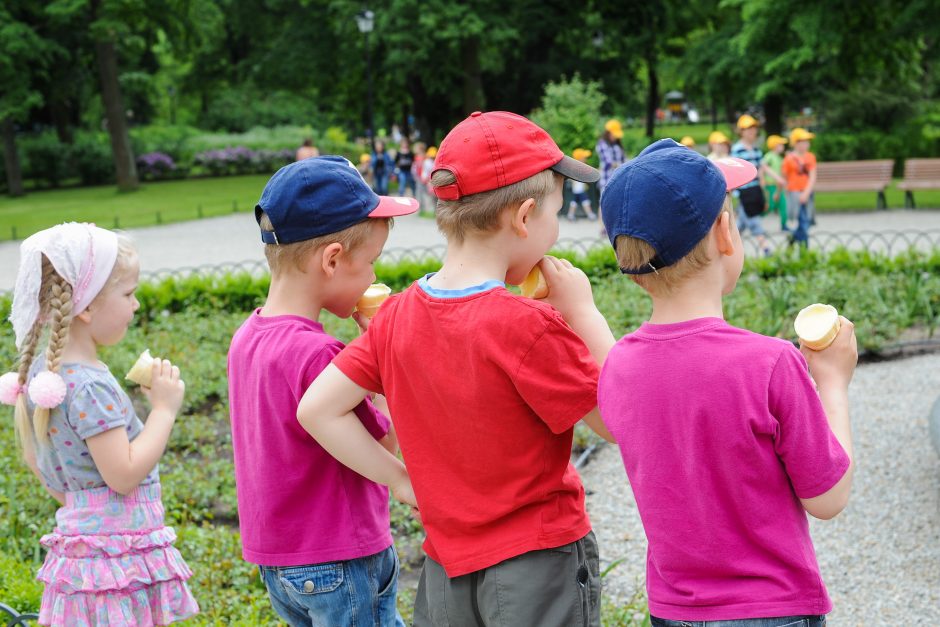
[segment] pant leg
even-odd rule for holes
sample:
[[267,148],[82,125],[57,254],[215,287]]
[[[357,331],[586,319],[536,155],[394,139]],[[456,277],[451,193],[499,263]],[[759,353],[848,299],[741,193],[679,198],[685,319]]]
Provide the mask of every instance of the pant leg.
[[473,573],[449,579],[441,564],[426,556],[420,577],[414,605],[413,620],[414,627],[487,627],[477,611],[474,591],[477,586],[478,573]]
[[551,549],[533,551],[497,564],[481,572],[477,600],[480,612],[487,626],[510,627],[535,625],[542,627],[600,626],[600,577],[598,547],[593,531],[574,543]]
[[798,210],[797,227],[793,235],[793,242],[797,243],[804,247],[808,247],[808,232],[810,225],[810,221],[808,216],[806,203],[799,203]]

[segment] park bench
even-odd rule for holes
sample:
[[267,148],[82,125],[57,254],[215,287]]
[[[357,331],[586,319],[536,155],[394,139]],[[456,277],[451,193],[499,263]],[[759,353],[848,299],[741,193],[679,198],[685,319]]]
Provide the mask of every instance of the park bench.
[[905,208],[915,208],[913,191],[927,189],[940,189],[940,159],[935,158],[931,159],[909,159],[905,161],[904,176],[903,180],[898,184],[898,188],[905,191]]
[[817,180],[814,189],[817,192],[846,191],[873,191],[877,193],[877,209],[883,209],[887,207],[884,191],[891,181],[893,165],[893,159],[837,162],[820,162],[817,166]]

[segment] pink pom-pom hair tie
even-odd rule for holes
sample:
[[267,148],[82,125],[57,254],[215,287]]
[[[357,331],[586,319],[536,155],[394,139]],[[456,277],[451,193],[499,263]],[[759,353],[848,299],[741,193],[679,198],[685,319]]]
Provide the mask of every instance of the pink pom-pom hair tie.
[[7,405],[15,405],[18,397],[20,393],[25,391],[23,387],[19,383],[19,377],[17,373],[13,372],[9,372],[0,376],[0,403]]
[[65,399],[67,390],[65,380],[58,374],[53,372],[45,371],[36,375],[30,382],[28,388],[29,397],[36,405],[47,409],[51,409],[61,404]]

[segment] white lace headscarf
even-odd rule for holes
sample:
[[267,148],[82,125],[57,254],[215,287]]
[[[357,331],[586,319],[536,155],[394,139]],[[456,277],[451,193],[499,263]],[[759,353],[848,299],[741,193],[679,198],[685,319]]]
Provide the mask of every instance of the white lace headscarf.
[[115,265],[118,251],[118,236],[113,232],[91,224],[70,222],[38,232],[21,243],[21,257],[15,285],[14,297],[10,319],[14,327],[17,348],[21,349],[27,335],[40,312],[39,294],[42,276],[42,255],[47,257],[59,275],[72,286],[73,317],[84,311],[105,285]]

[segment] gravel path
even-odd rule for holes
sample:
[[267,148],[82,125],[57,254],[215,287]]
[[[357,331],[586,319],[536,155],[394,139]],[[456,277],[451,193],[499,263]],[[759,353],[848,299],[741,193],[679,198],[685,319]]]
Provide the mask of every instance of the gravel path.
[[[823,577],[835,605],[828,622],[834,627],[855,626],[940,625],[940,461],[927,438],[927,419],[930,408],[940,391],[940,354],[859,366],[850,389],[853,431],[857,465],[852,497],[846,510],[832,521],[811,520],[811,529]],[[605,579],[606,593],[615,599],[629,598],[645,576],[646,540],[616,446],[606,445],[581,473],[588,493],[588,507],[601,550],[602,568],[616,560],[624,559]]]

